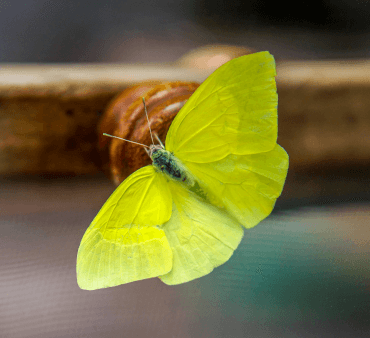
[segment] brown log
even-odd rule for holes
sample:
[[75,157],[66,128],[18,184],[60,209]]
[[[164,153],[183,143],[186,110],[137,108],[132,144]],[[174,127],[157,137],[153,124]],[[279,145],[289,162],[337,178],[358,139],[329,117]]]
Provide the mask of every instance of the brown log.
[[279,135],[278,142],[289,152],[291,168],[302,171],[311,171],[318,168],[323,171],[333,172],[344,167],[362,167],[370,164],[370,62],[363,60],[343,61],[281,62],[277,69],[277,83],[279,98]]
[[63,66],[43,65],[4,65],[0,66],[0,174],[41,174],[45,173],[62,174],[84,174],[100,172],[101,158],[97,150],[98,139],[97,127],[103,112],[114,97],[126,88],[143,80],[190,80],[203,81],[210,72],[182,68],[169,65],[146,66],[120,65],[67,65]]
[[[0,174],[28,173],[81,174],[98,172],[101,167],[101,158],[97,150],[98,137],[96,132],[101,114],[111,100],[124,89],[141,81],[160,80],[203,81],[211,71],[158,64],[148,66],[114,65],[2,65],[0,69]],[[290,156],[290,170],[311,170],[318,167],[330,171],[340,167],[351,167],[370,164],[370,65],[369,61],[355,61],[279,62],[277,68],[277,82],[279,98],[279,143],[286,149]]]

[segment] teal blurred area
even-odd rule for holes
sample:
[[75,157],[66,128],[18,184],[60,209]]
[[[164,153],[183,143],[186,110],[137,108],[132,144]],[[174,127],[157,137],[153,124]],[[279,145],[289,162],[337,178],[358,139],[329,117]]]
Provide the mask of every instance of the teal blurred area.
[[370,337],[370,270],[369,266],[370,242],[369,221],[370,205],[368,201],[296,208],[278,208],[265,220],[252,229],[247,230],[239,247],[229,261],[203,278],[177,286],[167,286],[158,279],[145,280],[107,289],[92,291],[79,290],[76,282],[75,265],[78,246],[84,232],[113,188],[106,178],[72,179],[42,181],[22,180],[1,182],[0,203],[1,207],[0,268],[0,337],[8,338],[115,337],[310,337]]
[[[219,268],[210,281],[206,299],[220,305],[220,322],[228,318],[239,330],[237,337],[245,337],[247,332],[254,332],[251,337],[364,337],[370,333],[370,273],[369,264],[370,234],[367,229],[370,209],[370,204],[316,208],[305,208],[273,215],[258,226],[246,232],[240,250],[236,251],[231,262]],[[212,336],[226,337],[228,328],[224,327]],[[199,284],[206,288],[206,280],[199,280]]]

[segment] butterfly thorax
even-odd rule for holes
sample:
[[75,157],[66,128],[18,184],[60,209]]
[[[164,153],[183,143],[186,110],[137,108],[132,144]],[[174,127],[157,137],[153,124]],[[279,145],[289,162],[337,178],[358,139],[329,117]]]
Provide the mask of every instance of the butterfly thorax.
[[178,181],[183,182],[188,185],[192,186],[194,185],[194,181],[190,173],[180,161],[179,159],[175,157],[172,153],[163,148],[159,146],[151,146],[150,152],[152,161],[153,161],[153,166],[158,170],[169,176],[172,179]]

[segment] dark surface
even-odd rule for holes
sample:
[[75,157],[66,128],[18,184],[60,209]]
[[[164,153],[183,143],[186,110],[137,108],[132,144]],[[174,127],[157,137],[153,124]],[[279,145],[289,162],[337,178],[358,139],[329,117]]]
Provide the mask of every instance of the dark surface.
[[87,178],[71,177],[47,179],[2,179],[0,197],[0,336],[5,338],[94,337],[253,337],[368,337],[370,333],[370,270],[369,266],[370,234],[368,230],[370,206],[369,202],[291,209],[283,208],[286,198],[282,195],[280,207],[269,217],[254,228],[246,231],[242,243],[228,262],[203,278],[177,286],[167,286],[158,279],[144,280],[103,290],[85,291],[79,289],[76,282],[75,265],[78,246],[84,232],[114,187],[108,180],[100,176]]
[[0,62],[168,62],[175,61],[191,49],[209,44],[229,44],[240,45],[260,50],[268,50],[278,59],[290,58],[307,59],[330,58],[365,58],[369,56],[370,6],[367,0],[320,0],[292,2],[273,2],[265,0],[184,0],[178,1],[158,0],[126,1],[108,0],[103,2],[83,0],[79,1],[11,0],[0,2]]

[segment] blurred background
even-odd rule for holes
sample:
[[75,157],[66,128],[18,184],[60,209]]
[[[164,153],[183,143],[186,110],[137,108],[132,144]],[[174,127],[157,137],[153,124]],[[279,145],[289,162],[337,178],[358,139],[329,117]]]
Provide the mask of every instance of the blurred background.
[[303,0],[297,3],[262,0],[185,0],[171,1],[167,0],[147,1],[68,1],[27,0],[5,0],[0,2],[0,62],[165,62],[174,61],[191,49],[208,44],[222,44],[247,45],[258,50],[266,48],[274,55],[288,59],[362,58],[368,56],[370,24],[368,20],[370,9],[368,0]]
[[[78,246],[84,232],[102,205],[114,189],[112,182],[103,174],[87,175],[4,175],[0,177],[0,338],[82,337],[314,337],[370,337],[370,272],[369,263],[370,245],[369,218],[370,204],[368,158],[364,154],[363,161],[334,163],[330,157],[305,170],[290,169],[285,188],[271,216],[246,233],[242,242],[230,261],[203,278],[183,285],[168,287],[155,278],[94,292],[80,290],[76,284],[75,263]],[[370,50],[370,2],[366,0],[301,1],[296,3],[257,0],[113,1],[82,1],[10,0],[0,2],[0,68],[7,63],[172,63],[199,46],[223,44],[270,51],[277,60],[346,60],[353,62],[368,58]],[[7,131],[6,116],[0,116],[0,133]],[[370,129],[363,129],[363,143],[368,142]],[[357,122],[349,117],[346,127],[353,129]],[[280,130],[280,136],[288,139],[289,131]],[[369,121],[369,112],[365,107],[364,120]],[[296,124],[304,123],[305,116],[300,116]],[[306,111],[307,117],[315,111],[312,107]],[[2,96],[0,106],[8,104]]]

